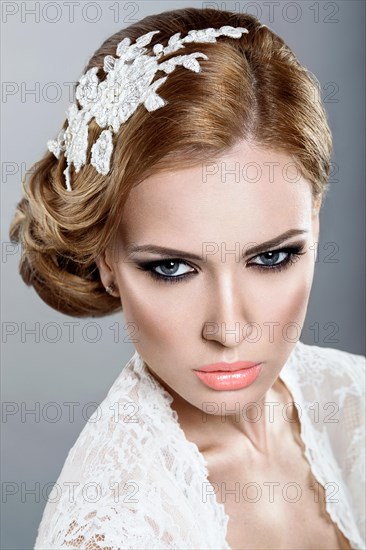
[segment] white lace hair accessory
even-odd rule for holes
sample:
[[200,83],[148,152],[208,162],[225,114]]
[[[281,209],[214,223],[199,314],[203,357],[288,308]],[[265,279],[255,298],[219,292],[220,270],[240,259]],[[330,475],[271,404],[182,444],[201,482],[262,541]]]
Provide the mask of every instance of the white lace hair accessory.
[[78,109],[76,103],[69,106],[67,113],[68,127],[60,131],[56,140],[50,140],[46,143],[48,148],[58,159],[61,151],[65,152],[67,166],[64,172],[67,190],[71,192],[70,167],[73,162],[77,174],[85,163],[88,144],[88,124],[93,117],[101,128],[109,128],[102,132],[92,147],[91,163],[100,174],[107,175],[110,169],[110,161],[113,150],[112,133],[118,132],[121,124],[127,121],[141,103],[150,112],[162,107],[168,103],[155,92],[166,81],[167,75],[151,83],[156,72],[160,70],[169,75],[178,64],[196,73],[202,72],[197,57],[208,59],[206,55],[199,52],[176,56],[158,64],[158,58],[184,47],[185,43],[195,42],[200,43],[216,42],[216,37],[223,35],[232,38],[240,38],[243,33],[249,33],[248,29],[241,27],[223,26],[219,29],[209,28],[201,30],[190,30],[185,38],[180,38],[180,32],[171,36],[166,47],[157,43],[153,48],[154,56],[144,54],[147,50],[144,46],[150,43],[152,36],[160,31],[152,31],[140,36],[133,45],[127,36],[118,45],[116,50],[117,58],[107,55],[104,59],[104,70],[107,74],[106,79],[100,83],[96,74],[99,68],[94,66],[80,78],[75,95],[82,107]]

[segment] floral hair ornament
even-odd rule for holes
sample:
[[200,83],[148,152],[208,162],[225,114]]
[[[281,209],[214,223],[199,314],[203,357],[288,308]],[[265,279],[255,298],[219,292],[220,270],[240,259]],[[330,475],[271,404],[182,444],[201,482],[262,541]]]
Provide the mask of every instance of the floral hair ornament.
[[160,57],[176,51],[189,42],[205,43],[216,42],[216,37],[223,35],[232,38],[240,38],[243,33],[248,33],[248,29],[241,27],[223,26],[219,29],[208,28],[201,30],[190,30],[185,38],[180,38],[180,32],[171,36],[166,47],[157,43],[153,48],[154,55],[145,55],[147,45],[159,30],[147,33],[138,38],[133,45],[127,36],[118,45],[116,51],[117,59],[108,54],[104,59],[104,70],[107,74],[106,80],[99,82],[97,75],[98,67],[91,68],[80,79],[75,94],[82,108],[78,109],[76,103],[69,106],[67,113],[68,127],[60,131],[56,140],[50,140],[46,143],[48,148],[58,159],[61,151],[65,152],[67,166],[64,172],[67,190],[71,192],[70,167],[73,162],[77,174],[85,163],[88,144],[88,124],[93,117],[101,128],[109,128],[103,130],[91,150],[91,163],[100,174],[107,175],[110,169],[110,161],[113,150],[112,132],[117,133],[121,124],[127,121],[141,103],[150,112],[162,107],[168,103],[155,92],[166,81],[167,76],[160,78],[152,83],[155,73],[159,70],[169,74],[179,65],[197,73],[202,71],[197,58],[209,59],[205,54],[198,52],[185,55],[178,55],[158,64]]

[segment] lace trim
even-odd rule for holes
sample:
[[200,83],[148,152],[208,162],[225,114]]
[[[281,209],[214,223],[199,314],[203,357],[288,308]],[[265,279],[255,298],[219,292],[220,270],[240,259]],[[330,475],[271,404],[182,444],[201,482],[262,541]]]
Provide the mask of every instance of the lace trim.
[[[106,487],[108,482],[119,483],[124,472],[130,480],[136,478],[143,489],[144,506],[134,509],[133,505],[117,507],[109,491],[97,504],[84,505],[80,491],[76,490],[74,502],[60,501],[56,509],[47,502],[35,546],[36,549],[84,548],[90,550],[117,550],[123,538],[128,542],[128,548],[145,549],[197,548],[232,550],[226,541],[229,518],[223,503],[219,503],[208,477],[208,463],[196,444],[188,440],[179,423],[177,413],[171,406],[173,398],[149,372],[136,350],[101,404],[104,415],[101,421],[93,423],[93,414],[68,455],[58,481],[73,479],[84,481],[94,480]],[[349,504],[363,502],[360,475],[365,475],[361,458],[357,452],[362,435],[360,407],[362,392],[358,384],[364,372],[364,358],[330,349],[307,346],[298,341],[279,376],[287,386],[298,410],[305,456],[316,480],[324,487],[327,482],[338,482],[341,498],[337,503],[326,501],[326,510],[333,521],[355,549],[361,550],[365,547],[361,537],[364,518],[359,510]],[[337,397],[344,408],[343,428],[349,421],[351,438],[347,441],[347,429],[341,439],[335,425],[332,439],[331,427],[326,431],[311,421],[308,408],[321,394],[323,384],[324,395]],[[122,405],[138,403],[140,422],[136,431],[136,424],[126,423],[121,413],[113,423],[111,410],[116,401]],[[334,366],[334,379],[338,386],[333,392],[328,386],[329,362]],[[204,483],[210,490],[205,504],[200,493]],[[143,465],[135,459],[145,450]],[[340,469],[334,456],[345,458]],[[106,536],[110,546],[102,546]],[[338,443],[346,448],[332,449]]]
[[[307,362],[308,350],[306,345],[298,341],[281,371],[279,376],[286,385],[292,397],[299,414],[300,428],[300,436],[304,446],[304,453],[314,477],[324,488],[328,482],[334,483],[336,479],[343,498],[337,502],[330,501],[326,498],[325,504],[326,510],[333,521],[355,549],[364,550],[364,545],[350,510],[350,506],[339,468],[334,461],[325,467],[324,457],[333,457],[333,452],[327,444],[327,436],[325,426],[323,426],[318,438],[311,420],[308,415],[309,406],[313,405],[313,401],[307,401],[303,396],[300,388],[305,385],[318,386],[324,381],[324,373],[319,364],[315,365],[313,354]],[[167,413],[173,421],[176,429],[191,449],[200,467],[201,474],[208,486],[214,490],[208,479],[208,463],[196,444],[187,439],[184,432],[180,426],[177,413],[170,406],[173,400],[172,396],[150,374],[145,367],[142,358],[135,352],[135,366],[140,373],[149,376],[152,382],[166,398]],[[224,504],[217,501],[215,494],[213,494],[212,504],[225,538],[225,550],[232,550],[226,541],[229,516],[226,514]],[[347,386],[337,390],[341,395],[341,407],[343,406],[345,397],[350,394],[359,395],[359,391],[352,386]],[[313,351],[325,349],[317,346],[311,346]],[[311,376],[303,370],[313,368]],[[343,371],[339,371],[339,376],[344,375]],[[340,350],[332,350],[338,354]],[[322,363],[321,354],[319,359]],[[346,505],[342,505],[345,501]]]
[[[204,456],[199,450],[198,446],[193,442],[187,439],[185,434],[179,423],[177,412],[170,406],[174,399],[157,380],[153,378],[145,366],[144,362],[139,354],[135,351],[134,360],[134,368],[142,378],[147,376],[154,389],[159,391],[163,397],[167,415],[171,420],[176,432],[176,436],[178,440],[183,438],[186,446],[194,456],[187,461],[188,457],[184,456],[184,471],[188,470],[192,464],[197,464],[197,472],[198,476],[195,485],[191,485],[191,494],[186,496],[190,499],[197,500],[197,496],[201,494],[200,487],[203,486],[200,478],[203,478],[205,484],[209,490],[207,495],[210,507],[215,517],[215,523],[218,527],[218,532],[223,533],[222,550],[232,550],[226,540],[228,522],[230,517],[226,514],[224,504],[217,501],[212,484],[208,481],[208,464]],[[217,539],[212,543],[217,544]],[[170,445],[173,442],[169,441]],[[196,526],[199,530],[199,525]]]
[[[342,497],[337,502],[326,499],[325,504],[326,510],[334,523],[349,541],[352,547],[358,550],[364,550],[364,543],[361,538],[350,510],[350,504],[344,485],[341,472],[334,460],[334,454],[329,445],[329,441],[324,424],[318,435],[313,423],[308,414],[309,408],[317,399],[307,401],[301,388],[307,385],[311,385],[312,389],[318,387],[320,383],[325,382],[322,355],[320,351],[319,362],[314,364],[314,351],[323,350],[336,351],[337,355],[340,351],[329,348],[321,348],[317,346],[311,346],[312,354],[309,358],[309,348],[298,340],[291,356],[291,360],[283,368],[279,376],[287,386],[289,390],[299,414],[300,428],[300,436],[305,448],[304,455],[308,462],[313,475],[323,488],[328,483],[337,482]],[[343,387],[341,404],[340,409],[343,405],[346,394],[360,395],[360,391],[356,391],[352,385]],[[311,374],[301,375],[301,370],[312,368]],[[335,370],[333,374],[341,376],[345,374],[343,370]],[[331,457],[333,463],[327,463],[324,457]]]

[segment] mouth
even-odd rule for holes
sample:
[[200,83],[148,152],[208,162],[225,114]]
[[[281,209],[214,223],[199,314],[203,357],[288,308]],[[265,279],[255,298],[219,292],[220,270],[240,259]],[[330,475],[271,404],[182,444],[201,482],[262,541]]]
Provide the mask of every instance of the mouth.
[[[259,376],[262,370],[263,363],[253,363],[253,366],[247,366],[243,368],[237,368],[237,366],[233,367],[233,364],[226,364],[230,366],[226,371],[220,370],[213,370],[205,371],[201,369],[195,370],[196,376],[207,386],[215,390],[222,391],[228,391],[242,389],[252,384]],[[214,367],[210,364],[210,368]],[[224,367],[220,366],[221,370]]]

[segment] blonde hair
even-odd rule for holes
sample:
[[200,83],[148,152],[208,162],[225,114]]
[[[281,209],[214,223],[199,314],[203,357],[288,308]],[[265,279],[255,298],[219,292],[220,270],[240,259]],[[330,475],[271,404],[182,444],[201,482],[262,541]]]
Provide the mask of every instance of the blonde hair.
[[83,72],[98,65],[98,79],[104,79],[103,63],[105,55],[115,56],[117,44],[126,36],[133,42],[140,36],[153,30],[160,30],[147,47],[151,51],[156,42],[166,45],[170,36],[179,32],[185,37],[190,29],[219,28],[225,25],[245,27],[250,31],[239,39],[220,37],[215,44],[186,44],[183,54],[199,51],[205,53],[209,60],[199,60],[203,71],[198,76],[178,66],[159,89],[159,95],[169,102],[162,108],[150,113],[141,105],[114,137],[114,147],[109,176],[100,175],[90,164],[91,148],[102,130],[93,119],[90,124],[87,163],[78,174],[71,169],[72,193],[66,191],[63,171],[67,165],[62,152],[58,161],[50,151],[33,166],[22,182],[23,197],[18,204],[10,228],[10,239],[21,244],[20,274],[27,285],[32,285],[43,301],[60,312],[78,317],[107,315],[121,308],[120,299],[106,294],[95,260],[112,242],[130,189],[151,175],[160,171],[180,169],[220,157],[240,140],[246,140],[269,149],[285,152],[293,158],[302,176],[310,182],[313,199],[322,199],[326,192],[331,163],[332,139],[315,77],[301,65],[291,50],[280,37],[251,15],[211,9],[185,8],[149,16],[109,37],[91,58]]

